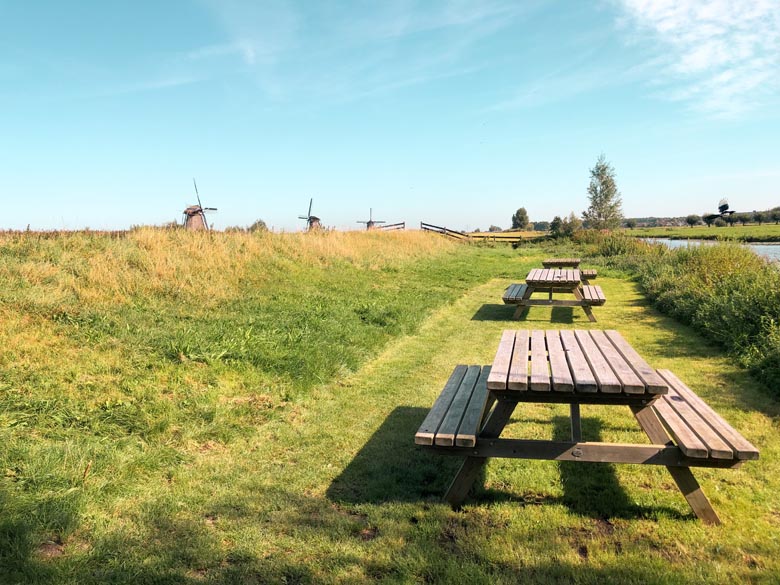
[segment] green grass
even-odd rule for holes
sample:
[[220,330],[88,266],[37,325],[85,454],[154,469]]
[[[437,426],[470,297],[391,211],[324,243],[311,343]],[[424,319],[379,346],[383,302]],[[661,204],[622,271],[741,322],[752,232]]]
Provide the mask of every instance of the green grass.
[[[449,246],[375,260],[370,270],[360,257],[294,266],[289,251],[274,257],[286,270],[268,273],[268,259],[259,251],[219,301],[199,311],[157,288],[139,288],[119,304],[103,301],[87,287],[70,287],[92,301],[70,303],[66,286],[55,304],[31,290],[18,274],[42,273],[40,250],[18,251],[1,253],[6,286],[1,298],[0,441],[0,583],[605,583],[771,582],[780,571],[778,405],[724,355],[693,332],[650,309],[633,283],[603,269],[597,281],[607,294],[607,305],[593,309],[600,323],[591,326],[581,310],[531,308],[524,323],[509,321],[513,308],[499,304],[502,289],[556,250],[525,246],[519,249]],[[458,461],[414,448],[412,437],[455,363],[490,363],[502,328],[517,326],[617,328],[655,367],[670,368],[758,446],[763,457],[736,470],[695,470],[725,524],[714,529],[697,522],[664,469],[648,466],[579,465],[536,461],[491,460],[473,498],[457,513],[440,501]],[[615,441],[644,440],[626,408],[584,407],[585,439]],[[566,433],[565,407],[529,404],[516,412],[507,433],[520,437],[555,437]],[[64,262],[49,270],[50,286],[60,290]],[[182,294],[198,299],[197,287]]]
[[761,225],[745,225],[737,224],[733,226],[713,227],[702,226],[688,227],[668,227],[636,228],[629,230],[624,230],[627,235],[638,237],[657,237],[675,239],[704,239],[708,240],[725,239],[731,239],[746,242],[780,242],[780,226],[773,223],[765,223]]

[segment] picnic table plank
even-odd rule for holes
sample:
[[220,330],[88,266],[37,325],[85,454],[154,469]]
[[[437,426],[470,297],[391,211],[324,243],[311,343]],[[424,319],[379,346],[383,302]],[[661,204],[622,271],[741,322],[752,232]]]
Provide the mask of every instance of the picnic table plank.
[[536,391],[550,391],[550,379],[545,338],[545,332],[541,330],[533,330],[531,333],[531,348],[530,389]]
[[598,392],[598,383],[586,360],[581,348],[576,339],[573,331],[569,330],[560,330],[560,337],[570,369],[575,386],[575,391],[582,392]]
[[662,369],[657,371],[667,383],[676,390],[678,394],[682,397],[700,413],[706,416],[707,420],[720,436],[729,443],[734,450],[736,457],[741,460],[747,460],[758,459],[759,455],[758,450],[705,402],[682,382],[669,370]]
[[487,382],[488,389],[506,389],[508,381],[509,374],[515,342],[515,338],[516,332],[511,330],[505,330],[502,335],[496,354],[494,358],[491,372]]
[[529,351],[530,335],[528,330],[516,331],[515,338],[515,347],[509,372],[508,383],[508,390],[528,391],[528,369]]
[[661,394],[666,393],[668,389],[668,385],[655,370],[650,367],[647,363],[625,339],[615,330],[606,330],[605,333],[615,347],[631,366],[639,377],[644,383],[648,393]]
[[552,387],[554,391],[571,392],[574,390],[574,383],[572,377],[558,331],[547,331],[546,335],[552,383]]
[[686,456],[694,458],[706,458],[708,454],[707,447],[695,433],[686,425],[684,421],[677,412],[673,410],[669,404],[662,400],[658,400],[654,403],[653,407],[659,414],[664,421],[672,436],[675,440],[678,446]]
[[618,393],[622,391],[624,385],[610,366],[610,356],[605,356],[600,350],[594,338],[586,330],[575,330],[575,337],[579,343],[585,357],[599,385],[599,389],[603,392],[608,393]]
[[449,409],[451,403],[468,369],[466,365],[457,365],[450,376],[443,389],[431,408],[415,436],[415,443],[422,445],[433,445],[435,435],[444,417]]
[[594,342],[605,358],[619,380],[622,387],[622,391],[628,394],[642,394],[646,392],[646,385],[636,373],[632,367],[620,352],[616,349],[605,335],[603,331],[598,330],[594,330],[591,336]]
[[460,425],[464,412],[480,374],[481,370],[480,366],[469,366],[463,379],[437,432],[434,441],[434,445],[445,446],[453,446],[455,441],[457,430]]
[[705,444],[709,452],[710,457],[718,459],[734,459],[734,453],[732,449],[692,407],[672,388],[670,388],[668,394],[662,397],[662,401],[666,403],[684,420],[686,424]]
[[472,393],[455,438],[455,445],[465,447],[473,447],[476,443],[477,436],[488,404],[487,400],[488,394],[487,382],[492,371],[490,366],[483,367]]

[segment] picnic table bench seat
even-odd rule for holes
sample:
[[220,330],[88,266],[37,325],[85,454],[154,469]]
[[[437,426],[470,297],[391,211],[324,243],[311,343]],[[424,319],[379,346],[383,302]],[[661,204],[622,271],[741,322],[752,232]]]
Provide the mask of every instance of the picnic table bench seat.
[[453,371],[444,388],[415,435],[415,444],[423,445],[474,447],[488,403],[487,380],[491,367],[457,365]]
[[527,284],[511,284],[505,291],[502,297],[504,304],[515,304],[523,299],[526,293],[527,289]]
[[669,392],[662,396],[651,405],[652,410],[663,424],[676,445],[686,457],[697,459],[724,460],[732,460],[736,462],[758,459],[759,455],[758,450],[670,371],[666,370],[657,370],[669,385]]
[[593,305],[604,305],[606,301],[605,296],[600,286],[596,285],[583,285],[581,288],[581,293],[586,304]]
[[581,279],[583,283],[587,284],[589,280],[594,280],[597,276],[597,269],[580,269],[580,273]]

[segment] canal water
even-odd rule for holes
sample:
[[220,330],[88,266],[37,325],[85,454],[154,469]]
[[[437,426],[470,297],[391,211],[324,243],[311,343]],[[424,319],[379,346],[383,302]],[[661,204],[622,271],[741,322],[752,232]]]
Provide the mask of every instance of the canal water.
[[[684,248],[688,246],[707,245],[711,245],[717,242],[709,240],[676,240],[665,238],[645,238],[646,242],[663,244],[672,249],[680,248]],[[766,243],[748,243],[743,244],[758,254],[775,261],[780,261],[780,244]]]

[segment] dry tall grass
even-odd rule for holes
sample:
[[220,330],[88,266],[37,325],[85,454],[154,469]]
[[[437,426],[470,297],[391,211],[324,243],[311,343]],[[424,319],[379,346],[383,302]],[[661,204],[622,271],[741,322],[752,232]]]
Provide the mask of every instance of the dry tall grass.
[[23,282],[51,305],[77,300],[86,304],[127,303],[132,297],[154,295],[201,301],[207,304],[230,298],[246,279],[272,278],[280,269],[290,271],[313,266],[325,268],[335,263],[345,263],[369,270],[382,269],[396,264],[445,252],[456,245],[438,236],[413,231],[401,232],[243,233],[192,232],[181,230],[142,228],[128,232],[122,239],[91,232],[60,233],[54,238],[33,233],[0,234],[0,278],[14,282]]

